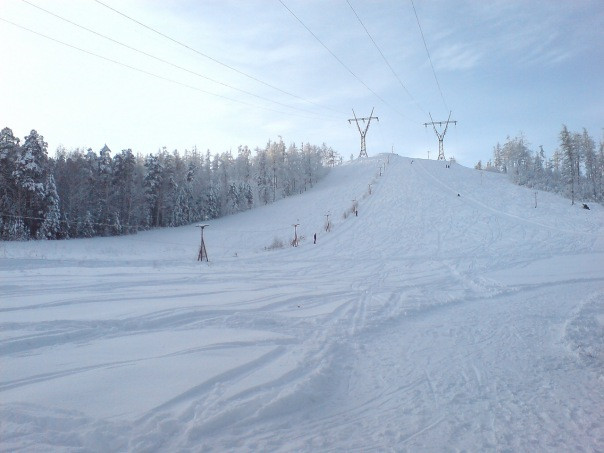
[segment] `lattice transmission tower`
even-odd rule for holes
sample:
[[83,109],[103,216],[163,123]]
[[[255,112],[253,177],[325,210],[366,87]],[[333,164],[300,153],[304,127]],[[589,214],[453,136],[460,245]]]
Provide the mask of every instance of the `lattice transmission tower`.
[[[449,124],[452,123],[456,125],[457,121],[453,120],[450,120],[451,114],[451,110],[449,116],[446,121],[442,121],[436,122],[432,120],[431,114],[429,114],[432,121],[428,123],[424,123],[424,126],[432,125],[435,133],[439,141],[439,149],[438,160],[445,160],[444,151],[444,145],[443,143],[445,134],[446,134]],[[441,134],[436,128],[436,124],[441,128],[443,124],[445,125],[444,129]]]
[[[368,157],[366,149],[366,142],[365,137],[371,121],[372,119],[376,119],[379,123],[379,118],[373,116],[374,107],[369,117],[361,118],[357,118],[353,108],[353,113],[354,119],[348,119],[349,124],[355,121],[361,137],[361,147],[360,151],[359,158],[364,157]],[[363,131],[359,125],[359,121],[363,121],[364,124],[367,120],[367,123]]]

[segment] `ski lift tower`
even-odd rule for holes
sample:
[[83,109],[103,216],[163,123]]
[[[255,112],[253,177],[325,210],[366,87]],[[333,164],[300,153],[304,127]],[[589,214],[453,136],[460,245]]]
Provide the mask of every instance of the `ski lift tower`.
[[[424,123],[424,126],[432,125],[435,133],[439,141],[439,149],[438,160],[446,160],[444,154],[444,144],[443,146],[444,137],[447,131],[449,123],[452,123],[456,125],[457,121],[453,120],[450,120],[451,110],[447,121],[442,121],[436,122],[432,120],[431,114],[429,114],[432,121],[428,123]],[[444,126],[444,130],[440,134],[436,128],[436,124],[440,127]]]
[[198,261],[202,261],[205,259],[207,263],[209,261],[205,245],[203,232],[205,227],[210,226],[207,224],[201,224],[196,226],[201,229],[201,240],[200,247],[198,255]]

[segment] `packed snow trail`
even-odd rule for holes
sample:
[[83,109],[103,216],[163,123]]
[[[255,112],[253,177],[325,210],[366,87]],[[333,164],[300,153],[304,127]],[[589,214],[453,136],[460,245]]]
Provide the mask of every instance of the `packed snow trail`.
[[[511,184],[504,176],[437,162],[383,155],[340,166],[309,192],[255,210],[211,222],[205,234],[210,264],[195,262],[200,232],[194,226],[145,232],[135,236],[84,240],[0,244],[0,355],[1,447],[8,450],[257,451],[601,451],[604,447],[604,236],[604,208],[595,205],[588,212],[553,194],[539,192],[539,208],[534,208],[534,192]],[[293,237],[293,223],[299,223],[300,246],[267,250],[276,239],[288,245]],[[330,214],[331,232],[325,231],[326,214]],[[358,216],[350,210],[356,201]],[[387,162],[381,177],[378,168]]]

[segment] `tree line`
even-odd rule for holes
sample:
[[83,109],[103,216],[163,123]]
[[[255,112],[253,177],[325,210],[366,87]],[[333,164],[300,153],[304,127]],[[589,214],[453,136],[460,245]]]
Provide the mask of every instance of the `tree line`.
[[166,148],[145,156],[126,149],[112,155],[106,144],[98,153],[91,150],[58,148],[55,157],[49,157],[43,137],[34,130],[21,143],[9,127],[0,131],[0,240],[61,239],[128,234],[156,227],[178,226],[211,219],[253,208],[309,189],[327,173],[329,167],[342,163],[342,158],[330,147],[307,144],[286,146],[282,139],[268,142],[264,148],[257,147],[254,153],[246,146],[239,146],[236,156],[230,151],[212,155],[209,150],[204,154],[195,148],[182,154],[175,150],[169,153]]
[[488,161],[484,166],[481,160],[476,164],[475,169],[507,173],[515,183],[537,189],[559,193],[571,199],[572,205],[576,200],[604,202],[604,142],[601,141],[596,150],[596,143],[585,128],[580,132],[572,132],[568,130],[567,125],[563,125],[559,135],[559,146],[548,159],[542,147],[537,151],[531,150],[528,143],[523,135],[512,138],[508,137],[502,147],[499,143],[493,148],[493,159]]

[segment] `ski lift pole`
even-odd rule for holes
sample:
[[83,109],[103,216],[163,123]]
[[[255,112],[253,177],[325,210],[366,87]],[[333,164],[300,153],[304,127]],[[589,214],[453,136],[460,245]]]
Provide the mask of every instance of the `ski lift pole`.
[[203,261],[205,257],[206,262],[209,262],[207,253],[204,240],[204,228],[210,225],[207,224],[201,224],[196,226],[201,229],[201,240],[200,247],[198,255],[198,261]]
[[298,246],[298,241],[297,230],[297,226],[298,228],[299,224],[294,224],[291,226],[294,226],[294,235],[293,246],[296,247]]

